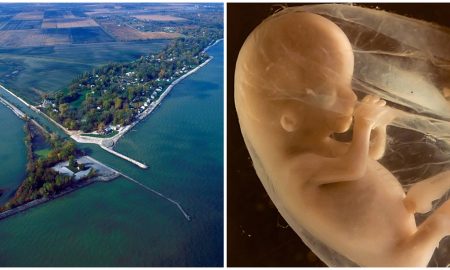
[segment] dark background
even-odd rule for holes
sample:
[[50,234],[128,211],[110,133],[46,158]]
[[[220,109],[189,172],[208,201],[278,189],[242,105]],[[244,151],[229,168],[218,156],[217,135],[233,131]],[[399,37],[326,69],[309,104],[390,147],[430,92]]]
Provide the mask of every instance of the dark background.
[[[282,218],[266,193],[253,168],[252,163],[241,135],[234,105],[234,68],[239,51],[245,39],[256,26],[280,7],[280,4],[227,4],[227,136],[227,247],[227,266],[310,266],[325,266],[303,243]],[[450,4],[392,3],[374,4],[357,4],[359,5],[373,8],[378,7],[383,10],[436,23],[442,25],[450,26]],[[286,4],[283,6],[297,6],[302,4]]]

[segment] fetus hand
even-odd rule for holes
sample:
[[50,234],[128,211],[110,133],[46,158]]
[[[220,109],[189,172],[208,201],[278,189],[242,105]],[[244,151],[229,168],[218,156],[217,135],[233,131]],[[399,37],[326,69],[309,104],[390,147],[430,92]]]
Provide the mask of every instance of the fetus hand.
[[369,156],[375,160],[382,158],[385,152],[386,142],[386,127],[397,115],[394,109],[392,109],[389,107],[385,106],[386,102],[378,97],[368,95],[362,100],[362,104],[357,108],[355,118],[360,117],[370,124],[368,125],[372,130],[370,140]]
[[368,95],[362,99],[361,104],[356,108],[354,113],[355,123],[362,123],[366,125],[372,129],[378,127],[386,126],[393,118],[389,114],[390,109],[387,107],[385,107],[386,102],[378,97],[376,96]]

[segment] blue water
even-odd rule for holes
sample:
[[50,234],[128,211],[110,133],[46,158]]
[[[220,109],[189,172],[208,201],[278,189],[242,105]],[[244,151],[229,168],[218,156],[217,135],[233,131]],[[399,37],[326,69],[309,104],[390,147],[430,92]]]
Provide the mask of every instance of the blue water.
[[23,139],[25,135],[23,130],[24,122],[5,106],[0,103],[0,125],[1,129],[0,136],[0,190],[3,190],[3,194],[0,198],[0,204],[6,203],[10,197],[14,195],[15,191],[26,175],[25,168],[26,170],[26,147]]
[[164,100],[160,107],[119,141],[116,150],[149,165],[149,169],[143,170],[104,151],[95,146],[82,146],[88,149],[93,157],[153,188],[179,202],[192,218],[189,222],[174,205],[122,177],[111,182],[94,184],[58,199],[4,220],[0,221],[0,265],[7,266],[223,266],[223,64],[223,41],[207,51],[214,58],[210,63],[178,84]]

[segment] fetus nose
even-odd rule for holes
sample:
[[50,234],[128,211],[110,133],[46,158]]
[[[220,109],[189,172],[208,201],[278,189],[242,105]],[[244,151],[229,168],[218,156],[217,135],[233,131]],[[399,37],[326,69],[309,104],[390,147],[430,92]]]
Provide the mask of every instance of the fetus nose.
[[355,93],[351,90],[347,90],[346,92],[345,90],[344,98],[347,102],[353,105],[356,103],[357,99],[357,97]]
[[341,91],[341,92],[339,96],[339,101],[342,112],[340,113],[347,115],[352,114],[353,112],[354,107],[357,100],[357,96],[356,95],[353,91],[349,89],[350,90]]

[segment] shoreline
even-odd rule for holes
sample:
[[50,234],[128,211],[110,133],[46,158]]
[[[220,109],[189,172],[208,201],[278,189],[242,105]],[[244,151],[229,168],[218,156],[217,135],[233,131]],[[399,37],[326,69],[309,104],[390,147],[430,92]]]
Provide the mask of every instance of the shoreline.
[[222,39],[219,39],[215,41],[209,45],[204,49],[203,48],[202,53],[204,53],[210,48],[217,44],[219,42],[224,40],[224,38],[220,38]]

